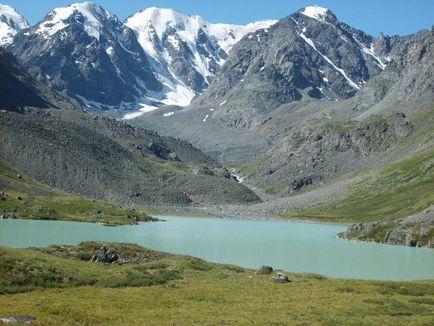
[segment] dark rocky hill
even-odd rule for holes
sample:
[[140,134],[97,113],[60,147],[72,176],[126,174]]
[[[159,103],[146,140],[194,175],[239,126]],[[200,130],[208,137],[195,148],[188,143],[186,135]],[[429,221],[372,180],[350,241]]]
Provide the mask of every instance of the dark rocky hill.
[[59,93],[52,91],[49,87],[37,82],[26,72],[22,68],[13,56],[4,49],[0,47],[0,108],[6,110],[21,111],[26,107],[32,107],[41,108],[54,107],[57,105],[70,108],[74,107],[76,103],[70,99]]

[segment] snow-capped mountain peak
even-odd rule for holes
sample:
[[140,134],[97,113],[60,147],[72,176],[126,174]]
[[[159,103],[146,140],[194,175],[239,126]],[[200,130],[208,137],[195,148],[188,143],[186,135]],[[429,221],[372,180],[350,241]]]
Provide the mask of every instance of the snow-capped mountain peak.
[[331,13],[329,9],[321,7],[317,5],[312,5],[314,6],[309,6],[304,8],[300,11],[302,14],[311,18],[316,19],[321,21],[325,21],[325,18]]
[[0,46],[8,45],[13,42],[13,37],[21,30],[29,27],[28,22],[19,14],[11,7],[7,5],[0,4]]
[[39,26],[37,33],[39,33],[47,36],[51,36],[62,30],[68,26],[68,19],[72,16],[78,14],[84,18],[82,23],[87,33],[98,40],[100,36],[100,31],[102,26],[101,21],[106,21],[117,20],[116,17],[98,5],[90,2],[85,2],[83,3],[76,3],[72,4],[67,7],[59,8],[54,9]]
[[228,56],[229,51],[244,35],[262,28],[267,28],[278,21],[273,20],[256,22],[245,26],[228,24],[213,24],[206,21],[200,16],[183,14],[174,10],[152,7],[136,13],[126,20],[125,25],[134,31],[141,46],[150,59],[151,65],[158,78],[165,86],[166,94],[163,103],[168,104],[188,105],[194,96],[205,91],[209,84]]
[[142,38],[141,43],[145,50],[148,48],[147,42],[151,41],[154,35],[158,37],[161,41],[167,32],[172,29],[176,30],[181,38],[194,44],[197,40],[199,31],[203,30],[206,34],[211,36],[213,41],[219,45],[226,53],[246,34],[262,28],[267,28],[277,22],[276,20],[268,20],[251,23],[245,26],[230,24],[213,24],[206,21],[200,16],[183,14],[172,9],[168,9],[152,7],[136,13],[126,20],[125,24],[136,32]]
[[161,83],[156,79],[149,65],[147,57],[137,40],[133,31],[123,25],[116,16],[108,12],[98,5],[89,2],[72,4],[67,7],[54,9],[42,21],[15,37],[14,43],[10,50],[13,54],[20,58],[23,65],[39,79],[49,84],[59,91],[65,91],[86,106],[94,108],[129,108],[141,107],[140,103],[144,102],[151,96],[158,103],[158,93],[162,87]]
[[[162,9],[154,7],[151,7],[135,14],[126,20],[125,25],[129,27],[135,31],[139,41],[146,53],[156,60],[160,62],[160,54],[155,46],[158,41],[162,42],[168,30],[177,30],[179,35],[184,39],[194,43],[196,34],[200,27],[204,25],[202,18],[198,16],[188,16],[171,9]],[[171,43],[176,46],[176,40],[169,38]]]
[[151,110],[163,104],[187,106],[195,96],[204,92],[226,60],[231,49],[244,36],[259,29],[268,28],[277,21],[273,20],[256,22],[245,26],[228,24],[211,24],[199,16],[184,14],[171,9],[149,8],[135,14],[122,23],[117,17],[96,4],[89,2],[71,4],[66,7],[54,9],[40,22],[15,38],[14,44],[10,49],[34,75],[61,91],[66,91],[85,105],[94,108],[118,108]]

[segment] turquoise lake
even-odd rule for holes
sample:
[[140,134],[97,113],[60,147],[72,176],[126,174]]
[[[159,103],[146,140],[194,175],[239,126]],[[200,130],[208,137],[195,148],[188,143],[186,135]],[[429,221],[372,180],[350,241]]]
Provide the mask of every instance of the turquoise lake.
[[318,273],[330,277],[387,280],[434,279],[434,250],[368,243],[352,242],[336,238],[336,234],[345,230],[344,226],[275,220],[251,220],[160,216],[166,222],[145,223],[135,226],[105,227],[97,224],[85,223],[50,221],[6,220],[0,222],[0,245],[11,247],[40,247],[55,244],[76,244],[88,240],[136,243],[155,250],[196,256],[217,263],[227,263],[252,268],[268,265],[291,272],[305,272]]

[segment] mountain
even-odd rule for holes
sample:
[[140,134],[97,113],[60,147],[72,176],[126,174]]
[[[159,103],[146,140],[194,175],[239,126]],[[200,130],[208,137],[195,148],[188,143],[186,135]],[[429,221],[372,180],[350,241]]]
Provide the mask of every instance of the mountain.
[[72,97],[88,108],[105,110],[114,109],[141,111],[126,115],[131,118],[157,108],[163,104],[188,105],[194,96],[205,91],[215,74],[224,62],[232,46],[247,33],[270,26],[276,21],[263,21],[244,26],[208,23],[198,16],[189,16],[167,9],[149,8],[130,17],[124,24],[115,16],[96,4],[87,2],[71,4],[67,7],[55,9],[36,25],[18,34],[9,49],[35,78]]
[[[226,62],[216,75],[205,93],[195,98],[187,109],[179,110],[170,108],[165,111],[153,112],[130,123],[157,130],[162,133],[187,139],[219,160],[234,163],[255,159],[265,153],[273,143],[301,120],[312,116],[326,106],[331,107],[338,105],[340,101],[353,97],[369,80],[383,72],[389,62],[392,49],[398,41],[384,38],[382,43],[370,36],[339,21],[332,12],[324,8],[314,6],[305,8],[281,20],[267,29],[263,29],[245,36],[233,47]],[[173,115],[163,115],[173,111]],[[206,136],[212,133],[212,139]]]
[[20,31],[29,27],[28,22],[19,14],[11,7],[7,5],[0,4],[0,46],[5,46],[11,44],[15,35]]
[[202,105],[212,103],[218,104],[212,116],[224,120],[230,125],[237,127],[254,127],[268,118],[267,114],[281,105],[307,98],[337,101],[352,97],[370,79],[384,70],[389,59],[386,55],[378,55],[374,46],[374,38],[339,21],[330,10],[316,6],[304,8],[274,25],[268,30],[260,30],[256,34],[243,38],[233,49],[227,61],[203,96],[197,98],[194,105]]
[[11,110],[18,111],[23,107],[27,106],[38,107],[46,107],[47,103],[39,93],[37,86],[29,76],[24,71],[20,70],[18,65],[14,59],[4,49],[0,48],[0,108],[7,108]]
[[11,56],[0,49],[1,89],[9,90],[12,94],[1,93],[0,111],[0,157],[15,168],[38,181],[68,192],[98,199],[102,199],[126,205],[166,205],[217,204],[233,202],[239,203],[254,202],[260,200],[255,194],[239,182],[224,168],[187,142],[168,137],[163,137],[153,132],[140,128],[135,128],[121,122],[106,118],[93,116],[83,111],[78,104],[63,94],[59,94],[31,78]]
[[166,88],[164,92],[166,97],[163,103],[170,105],[174,104],[184,106],[188,105],[193,97],[204,92],[227,58],[230,50],[244,35],[254,32],[259,29],[265,29],[277,22],[273,20],[255,22],[245,26],[225,24],[211,24],[199,16],[189,16],[170,9],[161,9],[153,7],[134,14],[126,20],[125,25],[134,31],[140,44],[150,59],[153,71],[164,84]]
[[145,106],[153,101],[152,96],[161,91],[162,85],[154,76],[146,56],[132,31],[124,26],[117,18],[96,4],[87,2],[80,4],[73,4],[65,8],[59,8],[55,9],[39,23],[27,30],[18,34],[14,43],[8,48],[33,76],[57,90],[65,92],[87,106],[95,108],[106,109],[116,107]]
[[[318,7],[306,7],[268,28],[246,36],[233,47],[228,58],[205,93],[195,98],[190,106],[181,110],[171,107],[148,114],[129,122],[136,126],[145,126],[166,135],[175,135],[190,142],[220,162],[234,167],[245,182],[274,195],[292,196],[309,187],[330,184],[350,175],[354,176],[364,169],[381,167],[403,159],[433,146],[432,133],[432,114],[434,99],[433,60],[434,29],[421,31],[413,35],[388,37],[381,35],[376,39],[339,21],[329,10]],[[288,199],[282,206],[292,205]]]

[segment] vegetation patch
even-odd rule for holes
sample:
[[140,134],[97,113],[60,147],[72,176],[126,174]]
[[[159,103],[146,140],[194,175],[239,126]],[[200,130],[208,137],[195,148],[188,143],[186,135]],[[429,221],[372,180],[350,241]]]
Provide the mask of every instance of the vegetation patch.
[[[355,185],[352,191],[346,198],[338,200],[332,204],[320,205],[305,209],[289,211],[279,214],[284,217],[313,219],[340,222],[367,222],[383,220],[391,220],[408,216],[421,211],[434,203],[434,150],[431,149],[400,162],[372,172],[366,175],[361,182]],[[376,237],[384,237],[386,230],[378,230]]]
[[[434,299],[434,281],[396,282],[384,282],[330,279],[316,274],[289,273],[292,282],[285,284],[274,282],[271,275],[260,275],[253,270],[227,265],[213,264],[193,257],[167,254],[150,250],[133,244],[85,242],[77,246],[54,246],[36,249],[16,249],[0,248],[0,317],[30,315],[36,318],[35,324],[46,325],[266,325],[284,325],[288,324],[305,325],[358,325],[362,324],[427,325],[432,323],[432,310]],[[109,264],[89,262],[89,257],[103,245],[118,255],[120,259],[115,263]]]

